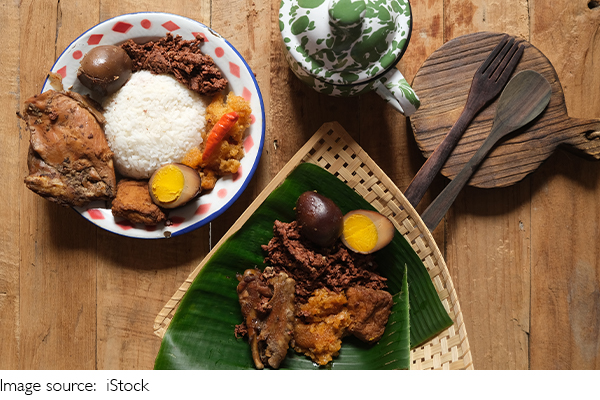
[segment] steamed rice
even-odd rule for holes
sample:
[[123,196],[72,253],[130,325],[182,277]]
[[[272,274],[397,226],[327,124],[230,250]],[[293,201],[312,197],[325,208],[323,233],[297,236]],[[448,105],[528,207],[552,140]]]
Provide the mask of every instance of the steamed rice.
[[133,74],[128,82],[118,91],[106,99],[103,105],[106,122],[105,133],[110,147],[114,154],[114,160],[117,171],[125,176],[136,179],[148,179],[159,166],[173,162],[180,162],[188,150],[202,142],[202,133],[205,123],[205,110],[209,100],[187,88],[170,75],[155,75],[148,71],[140,71]]

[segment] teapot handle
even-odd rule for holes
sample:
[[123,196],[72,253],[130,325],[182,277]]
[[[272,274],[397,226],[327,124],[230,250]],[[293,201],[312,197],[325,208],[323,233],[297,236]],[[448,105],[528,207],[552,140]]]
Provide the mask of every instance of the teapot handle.
[[410,86],[399,70],[395,68],[385,74],[380,80],[375,90],[380,96],[401,113],[407,117],[413,114],[420,106],[420,101],[416,93]]

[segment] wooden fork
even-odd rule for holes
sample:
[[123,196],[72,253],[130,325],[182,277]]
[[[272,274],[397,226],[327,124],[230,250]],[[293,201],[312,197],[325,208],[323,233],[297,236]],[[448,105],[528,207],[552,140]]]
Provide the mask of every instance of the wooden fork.
[[464,110],[442,142],[436,148],[432,154],[420,169],[409,185],[404,194],[414,208],[419,203],[435,177],[442,167],[467,127],[474,117],[484,106],[498,95],[507,83],[520,59],[524,49],[512,38],[505,34],[502,39],[475,73],[469,92]]

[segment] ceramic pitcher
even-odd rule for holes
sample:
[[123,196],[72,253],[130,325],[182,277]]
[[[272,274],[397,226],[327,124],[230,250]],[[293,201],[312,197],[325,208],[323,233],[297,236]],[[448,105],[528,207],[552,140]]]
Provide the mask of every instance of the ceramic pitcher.
[[402,75],[395,67],[397,63],[403,55],[410,39],[412,24],[411,8],[408,0],[281,0],[279,22],[285,50],[286,59],[295,75],[304,82],[319,92],[334,96],[355,96],[374,90],[390,104],[403,114],[409,116],[417,110],[420,104],[416,94]]

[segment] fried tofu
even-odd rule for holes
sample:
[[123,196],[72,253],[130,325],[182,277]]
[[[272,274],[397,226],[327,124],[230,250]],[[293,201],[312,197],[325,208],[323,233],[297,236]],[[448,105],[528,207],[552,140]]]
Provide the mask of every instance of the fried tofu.
[[352,319],[352,323],[347,331],[364,342],[376,342],[382,337],[390,314],[393,303],[392,295],[386,291],[380,290],[376,290],[360,286],[348,288],[346,294],[348,300],[347,307]]
[[166,216],[162,210],[157,205],[152,202],[149,192],[147,181],[143,181],[124,179],[117,184],[117,193],[116,197],[112,203],[112,212],[115,217],[122,217],[134,223],[141,223],[145,225],[155,225],[165,220]]

